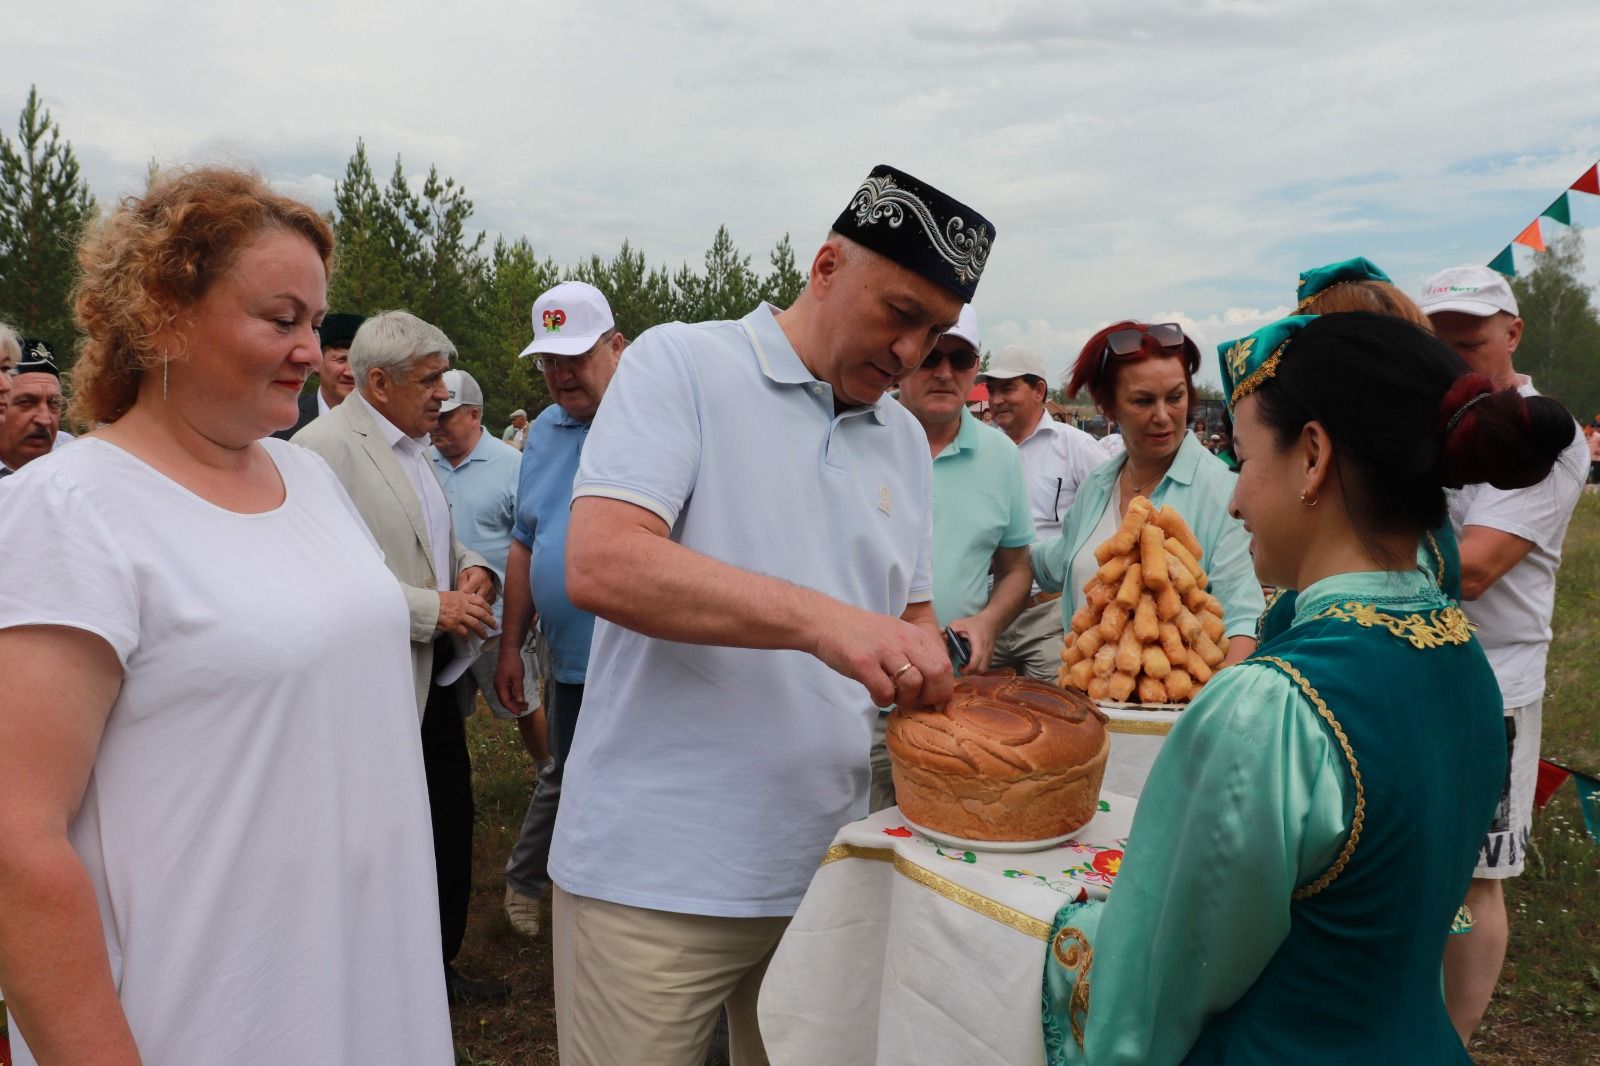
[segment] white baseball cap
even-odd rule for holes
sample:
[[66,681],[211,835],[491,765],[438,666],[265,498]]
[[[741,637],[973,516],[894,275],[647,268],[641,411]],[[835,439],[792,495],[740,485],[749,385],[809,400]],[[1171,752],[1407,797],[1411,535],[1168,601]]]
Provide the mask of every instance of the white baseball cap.
[[1006,380],[1028,375],[1048,380],[1042,357],[1033,349],[1019,345],[1009,345],[1002,348],[991,357],[988,367],[979,377],[979,382],[988,379]]
[[975,312],[970,304],[964,304],[961,310],[956,325],[946,332],[945,336],[959,339],[969,344],[976,351],[981,352],[978,327]]
[[519,354],[524,357],[534,353],[573,356],[583,355],[592,347],[601,335],[615,326],[614,318],[605,296],[595,287],[587,283],[574,281],[558,284],[537,298],[532,307],[533,341]]
[[1500,273],[1486,266],[1464,266],[1444,270],[1432,277],[1424,286],[1419,303],[1421,310],[1427,314],[1453,311],[1486,318],[1501,312],[1519,315],[1517,302],[1508,283]]
[[483,407],[483,392],[473,377],[464,370],[454,369],[445,372],[442,379],[449,392],[449,398],[440,404],[440,413],[447,413],[461,406],[470,406]]

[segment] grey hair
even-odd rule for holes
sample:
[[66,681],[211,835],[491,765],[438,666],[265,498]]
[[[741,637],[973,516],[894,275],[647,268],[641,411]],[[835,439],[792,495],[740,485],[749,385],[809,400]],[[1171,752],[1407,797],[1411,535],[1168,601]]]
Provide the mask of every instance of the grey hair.
[[0,368],[13,366],[21,360],[21,337],[15,329],[0,321]]
[[381,368],[392,373],[403,369],[417,360],[431,355],[442,354],[449,360],[458,356],[456,348],[442,330],[402,309],[382,312],[367,319],[357,330],[349,351],[349,362],[359,387],[365,389],[370,369]]

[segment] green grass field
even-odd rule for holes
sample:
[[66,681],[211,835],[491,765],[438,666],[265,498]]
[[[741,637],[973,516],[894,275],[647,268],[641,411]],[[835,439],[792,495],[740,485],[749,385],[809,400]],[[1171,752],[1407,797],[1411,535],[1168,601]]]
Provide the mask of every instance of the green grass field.
[[[1568,782],[1536,820],[1527,873],[1508,885],[1512,940],[1501,985],[1470,1051],[1478,1062],[1495,1066],[1600,1063],[1600,847],[1584,832],[1574,787]],[[513,934],[502,912],[503,864],[519,827],[534,777],[514,726],[479,713],[468,723],[480,823],[475,843],[475,900],[467,941],[458,965],[470,975],[506,979],[515,988],[511,1002],[492,1008],[459,1008],[453,1015],[459,1063],[475,1066],[542,1066],[557,1063],[548,933],[531,942]],[[1560,577],[1543,726],[1543,754],[1580,769],[1600,770],[1600,496],[1584,496],[1569,533]]]

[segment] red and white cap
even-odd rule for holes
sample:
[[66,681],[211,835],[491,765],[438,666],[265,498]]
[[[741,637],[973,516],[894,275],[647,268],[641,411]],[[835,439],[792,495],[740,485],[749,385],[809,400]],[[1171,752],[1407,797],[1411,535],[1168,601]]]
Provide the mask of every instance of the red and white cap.
[[533,340],[519,355],[545,354],[579,356],[590,350],[601,335],[616,325],[606,297],[595,287],[585,282],[572,281],[558,284],[537,298],[532,307]]

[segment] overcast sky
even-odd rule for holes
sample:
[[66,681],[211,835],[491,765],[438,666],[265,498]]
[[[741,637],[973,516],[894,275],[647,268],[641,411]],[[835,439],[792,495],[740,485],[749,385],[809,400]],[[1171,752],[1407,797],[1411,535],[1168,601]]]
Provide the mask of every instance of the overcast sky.
[[[1289,310],[1300,270],[1351,255],[1367,255],[1413,293],[1436,268],[1490,259],[1600,154],[1600,3],[1556,0],[1535,4],[1256,0],[833,3],[553,0],[524,3],[119,3],[66,0],[0,20],[0,120],[11,134],[30,85],[37,85],[103,202],[139,188],[148,162],[246,161],[285,189],[325,208],[359,136],[384,179],[397,153],[419,178],[432,163],[467,187],[479,229],[527,238],[561,263],[613,251],[627,237],[655,263],[698,262],[720,222],[762,269],[769,249],[787,231],[804,261],[872,165],[888,161],[976,207],[999,232],[976,302],[986,347],[1028,342],[1058,371],[1090,332],[1113,319],[1181,320],[1201,342],[1214,381],[1213,346]],[[1574,221],[1600,226],[1600,198],[1574,194]]]

